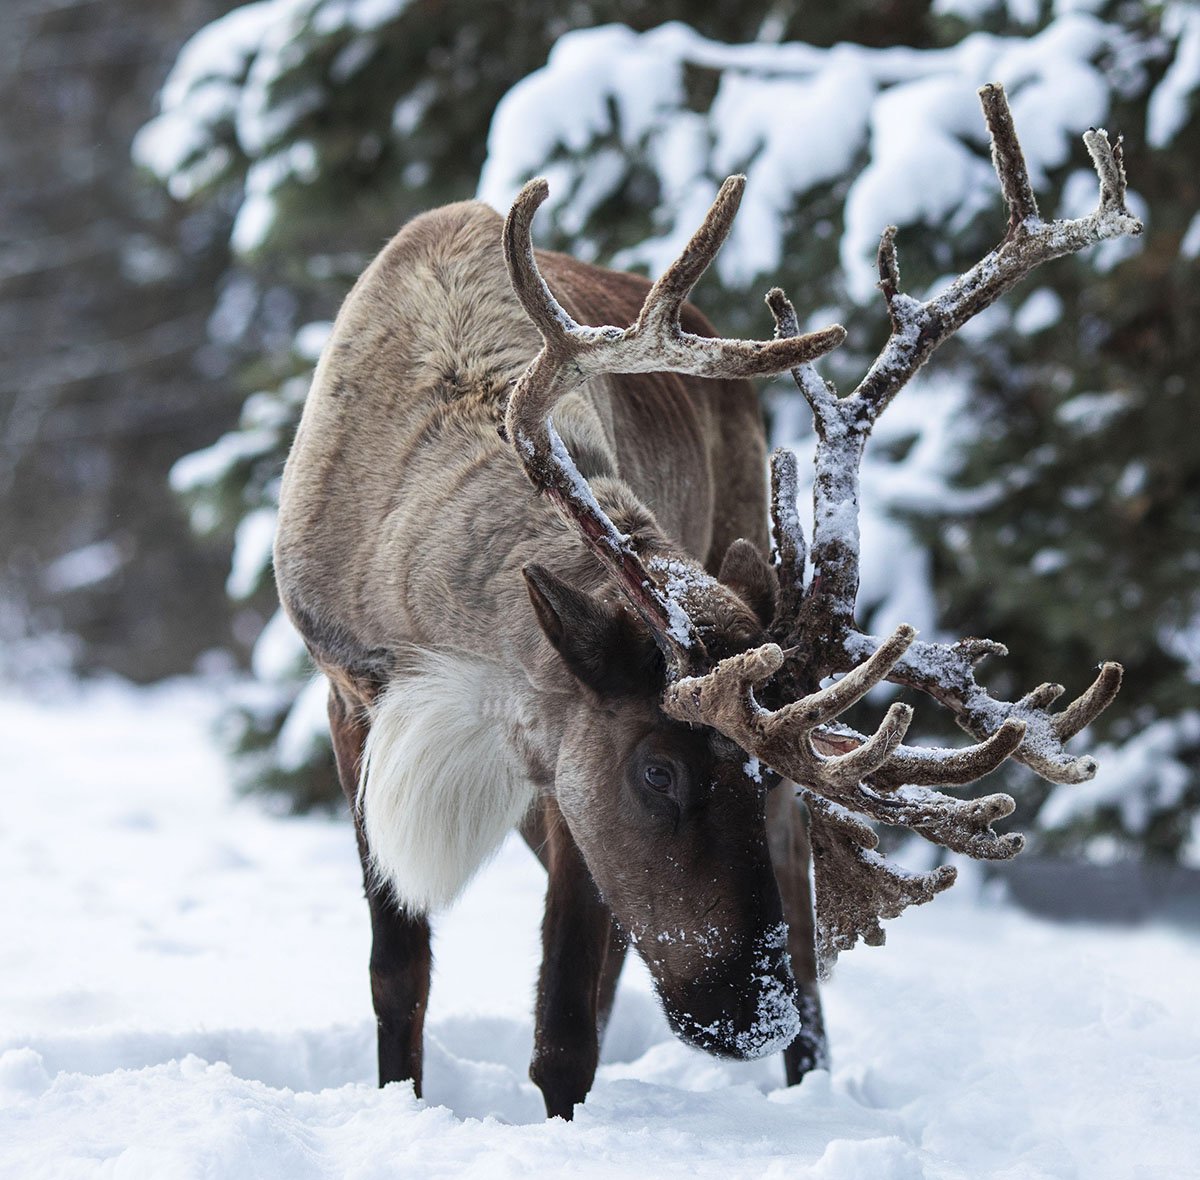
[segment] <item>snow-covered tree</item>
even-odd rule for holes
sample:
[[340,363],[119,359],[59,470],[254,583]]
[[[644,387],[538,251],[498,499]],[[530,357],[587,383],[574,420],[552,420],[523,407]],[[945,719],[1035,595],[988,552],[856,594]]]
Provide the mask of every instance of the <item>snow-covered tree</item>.
[[[1088,788],[1060,787],[1048,798],[1030,782],[1010,781],[1053,844],[1105,839],[1177,856],[1200,804],[1200,456],[1195,452],[1197,315],[1200,13],[1194,6],[968,0],[902,5],[904,20],[886,20],[853,6],[828,11],[809,31],[767,4],[731,29],[693,5],[687,19],[646,30],[594,22],[621,6],[598,6],[563,35],[536,5],[527,23],[541,32],[537,56],[461,12],[459,72],[414,41],[414,25],[399,0],[263,0],[209,27],[186,49],[164,91],[164,112],[139,141],[138,154],[181,198],[219,191],[235,211],[232,244],[247,262],[221,300],[253,305],[266,283],[286,282],[296,308],[328,312],[329,300],[408,210],[462,194],[485,112],[466,113],[468,60],[495,83],[497,53],[514,76],[492,119],[477,192],[502,209],[529,175],[547,175],[552,193],[538,224],[546,243],[613,265],[656,270],[678,250],[728,172],[744,171],[750,180],[735,231],[698,300],[730,334],[762,334],[764,289],[781,282],[805,319],[846,322],[851,340],[827,363],[830,377],[856,377],[884,334],[873,257],[881,228],[895,223],[909,290],[931,289],[988,248],[1000,218],[975,91],[986,80],[1004,82],[1045,214],[1076,215],[1095,188],[1078,136],[1091,124],[1124,133],[1133,209],[1148,222],[1147,234],[1050,267],[977,320],[895,404],[864,470],[862,622],[877,632],[907,620],[931,635],[976,630],[1006,642],[1014,654],[988,674],[1006,692],[1051,676],[1074,687],[1090,663],[1120,658],[1129,672],[1122,701],[1097,728],[1107,769]],[[296,332],[293,368],[247,401],[242,428],[175,470],[200,525],[237,529],[231,594],[259,593],[266,579],[274,485],[323,329],[313,323]],[[302,690],[303,651],[277,616],[258,640],[243,732],[263,751],[252,772],[302,773],[320,757],[321,686]],[[793,392],[767,391],[777,441],[804,444],[807,428]]]

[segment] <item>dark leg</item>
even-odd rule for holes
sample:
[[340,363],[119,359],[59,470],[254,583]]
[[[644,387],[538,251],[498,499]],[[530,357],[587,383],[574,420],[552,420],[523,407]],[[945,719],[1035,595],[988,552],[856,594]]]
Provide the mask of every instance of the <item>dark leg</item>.
[[382,896],[368,888],[372,928],[370,967],[372,998],[377,1021],[379,1085],[384,1086],[390,1082],[412,1079],[417,1098],[422,1095],[423,1027],[429,992],[431,967],[431,930],[426,917],[401,912],[386,893]]
[[789,953],[798,987],[798,1003],[803,1030],[784,1051],[785,1077],[788,1085],[797,1084],[810,1069],[828,1067],[828,1052],[817,981],[814,916],[809,872],[811,856],[806,812],[795,798],[790,784],[783,783],[773,791],[768,802],[768,834],[771,853],[788,927]]
[[[585,864],[554,802],[544,802],[544,849],[549,874],[543,930],[543,960],[538,983],[534,1052],[529,1075],[543,1093],[548,1115],[572,1119],[575,1105],[583,1101],[593,1081],[598,1061],[601,982],[614,991],[620,963],[607,981],[605,967],[614,927],[609,909],[601,900]],[[604,1002],[611,1005],[611,993]]]
[[627,951],[627,941],[615,921],[611,921],[603,969],[598,986],[597,1015],[598,1037],[602,1040],[611,1014],[616,992]]
[[[423,1024],[428,999],[431,966],[430,927],[425,916],[407,914],[396,905],[386,887],[379,887],[372,881],[365,838],[356,815],[355,827],[372,927],[370,970],[372,998],[377,1021],[379,1084],[411,1079],[418,1097],[422,1094]],[[357,712],[345,704],[337,693],[331,690],[329,709],[332,736],[341,785],[354,813],[358,773],[367,727]]]

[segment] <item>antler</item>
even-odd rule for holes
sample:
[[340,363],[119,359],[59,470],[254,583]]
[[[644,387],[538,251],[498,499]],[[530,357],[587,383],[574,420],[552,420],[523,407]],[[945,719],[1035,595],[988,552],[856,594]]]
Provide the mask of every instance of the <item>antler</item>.
[[845,339],[845,330],[836,324],[815,333],[758,341],[698,337],[682,329],[679,317],[687,297],[729,234],[746,180],[735,175],[725,181],[702,224],[678,258],[650,289],[636,322],[628,328],[580,326],[558,303],[536,267],[530,231],[533,215],[549,193],[545,179],[530,180],[518,195],[505,221],[503,240],[505,257],[514,291],[543,338],[543,348],[515,385],[507,407],[505,430],[531,482],[555,503],[613,575],[658,642],[675,676],[699,664],[703,648],[685,608],[689,589],[673,594],[667,584],[673,576],[695,588],[712,581],[697,567],[646,568],[631,538],[619,530],[599,505],[555,429],[550,415],[558,400],[598,374],[668,371],[714,378],[745,377],[783,372],[831,350]]
[[674,717],[713,726],[792,781],[813,786],[827,800],[877,820],[910,828],[940,845],[983,859],[1006,859],[1020,849],[1021,837],[997,836],[989,823],[1012,812],[1014,802],[1005,794],[968,802],[926,790],[895,790],[903,784],[961,784],[975,781],[998,766],[1017,748],[1025,734],[1024,722],[1008,719],[989,739],[967,749],[950,751],[901,746],[914,712],[908,704],[894,703],[876,733],[867,739],[847,729],[822,731],[887,675],[915,637],[912,627],[902,626],[864,662],[829,686],[771,712],[758,705],[754,690],[783,666],[783,652],[772,643],[723,660],[707,675],[682,679],[667,688],[665,709]]
[[873,852],[877,838],[851,812],[917,832],[934,843],[981,859],[1006,859],[1019,852],[1024,842],[1020,835],[997,835],[990,824],[1010,814],[1015,806],[1010,796],[998,793],[978,800],[961,800],[924,788],[974,782],[1000,765],[1023,741],[1026,726],[1021,720],[1007,719],[988,739],[960,751],[901,745],[914,713],[908,704],[893,703],[878,730],[868,738],[833,721],[888,675],[916,636],[911,627],[902,626],[864,661],[834,683],[771,712],[761,707],[754,691],[781,670],[785,656],[777,644],[768,644],[726,659],[704,676],[682,678],[667,687],[663,709],[677,719],[712,726],[799,786],[810,808],[816,871],[819,963],[826,975],[839,950],[851,948],[859,934],[872,946],[884,942],[879,918],[897,916],[907,905],[926,901],[953,883],[956,873],[949,865],[926,874],[901,872]]
[[[925,788],[972,783],[1012,755],[1052,782],[1081,782],[1095,774],[1095,760],[1067,755],[1063,745],[1108,706],[1120,686],[1121,666],[1105,663],[1092,686],[1059,714],[1047,711],[1063,687],[1044,684],[1014,703],[993,699],[975,680],[973,668],[986,655],[1006,652],[1000,644],[971,638],[952,645],[915,642],[908,626],[882,641],[857,630],[859,466],[867,437],[879,415],[937,346],[1039,264],[1106,239],[1142,231],[1124,206],[1125,183],[1120,140],[1112,147],[1104,131],[1092,129],[1083,136],[1100,180],[1100,207],[1086,218],[1042,223],[1002,87],[989,84],[979,91],[1009,220],[1004,241],[939,295],[923,303],[901,293],[894,226],[883,231],[878,258],[879,279],[892,323],[888,341],[854,392],[844,399],[805,361],[792,374],[812,410],[817,434],[813,542],[809,553],[795,510],[796,466],[790,452],[777,452],[772,461],[772,518],[781,601],[772,643],[724,660],[704,676],[684,678],[668,688],[663,707],[673,716],[714,727],[799,785],[811,811],[816,877],[819,958],[823,972],[860,937],[873,946],[884,941],[879,919],[897,916],[906,905],[926,901],[955,880],[949,865],[927,874],[907,873],[877,855],[875,834],[851,813],[913,830],[935,843],[977,858],[1005,859],[1021,851],[1023,837],[992,832],[991,823],[1013,812],[1013,800],[1002,793],[967,802]],[[981,741],[961,751],[902,746],[913,711],[896,703],[869,738],[834,720],[883,679],[922,690],[953,711],[960,725]],[[798,318],[781,290],[767,296],[781,340],[798,336]],[[758,704],[754,690],[774,676],[789,703],[771,713]],[[811,691],[837,672],[845,675],[826,689]]]
[[[901,292],[894,226],[883,231],[878,257],[879,281],[892,323],[888,341],[853,394],[842,399],[809,363],[843,341],[839,325],[801,336],[793,307],[778,288],[767,297],[776,321],[775,341],[708,340],[685,332],[678,321],[684,301],[729,232],[745,180],[730,177],[687,248],[649,292],[636,323],[628,328],[580,326],[557,304],[537,269],[529,233],[532,216],[548,193],[544,180],[523,188],[505,223],[504,251],[514,289],[545,343],[514,389],[506,415],[506,431],[530,480],[556,503],[610,570],[663,649],[671,673],[662,708],[681,720],[710,725],[798,784],[810,807],[817,887],[818,949],[822,972],[860,937],[873,946],[884,941],[880,922],[950,886],[956,873],[947,865],[925,874],[904,872],[877,855],[875,833],[852,813],[910,829],[950,849],[993,860],[1014,856],[1024,844],[1021,835],[997,835],[990,825],[1014,810],[1007,794],[963,801],[927,788],[972,783],[1012,755],[1054,782],[1080,782],[1095,774],[1094,759],[1071,757],[1062,747],[1110,703],[1120,685],[1121,667],[1105,663],[1092,686],[1061,713],[1048,713],[1062,686],[1044,684],[1014,703],[995,700],[975,680],[973,666],[984,656],[1005,650],[987,639],[948,644],[918,643],[907,626],[882,642],[857,630],[859,466],[866,441],[880,412],[942,342],[1039,264],[1109,238],[1141,232],[1141,224],[1127,212],[1121,147],[1093,128],[1083,137],[1100,179],[1100,207],[1086,218],[1042,223],[1002,87],[990,84],[979,91],[1009,220],[1002,243],[936,297],[922,303]],[[742,377],[776,372],[789,367],[814,414],[817,438],[813,546],[808,552],[797,514],[795,457],[783,451],[772,459],[772,518],[781,593],[772,642],[723,660],[710,670],[686,606],[711,580],[696,565],[656,557],[644,564],[631,538],[620,532],[598,504],[549,419],[557,400],[596,374],[668,370],[710,377]],[[903,746],[911,707],[893,704],[878,730],[868,737],[836,722],[841,714],[884,678],[926,692],[954,712],[959,724],[981,740],[962,751]],[[791,702],[772,712],[761,707],[754,691],[774,676]],[[823,690],[815,686],[836,672],[846,675]]]

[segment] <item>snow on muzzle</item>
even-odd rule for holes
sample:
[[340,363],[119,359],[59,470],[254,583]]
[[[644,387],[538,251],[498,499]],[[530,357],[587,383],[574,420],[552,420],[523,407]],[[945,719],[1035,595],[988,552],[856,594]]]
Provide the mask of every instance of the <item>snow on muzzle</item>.
[[747,950],[710,963],[701,974],[688,981],[654,980],[671,1028],[683,1041],[714,1055],[744,1060],[758,1058],[787,1047],[801,1031],[802,1025],[797,1006],[797,991],[787,951],[787,926],[779,922]]

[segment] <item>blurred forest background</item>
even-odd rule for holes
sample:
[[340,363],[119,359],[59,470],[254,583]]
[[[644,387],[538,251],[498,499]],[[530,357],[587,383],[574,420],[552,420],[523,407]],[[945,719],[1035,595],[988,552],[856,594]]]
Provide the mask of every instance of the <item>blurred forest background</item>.
[[[728,334],[765,334],[764,290],[783,284],[806,319],[847,323],[851,341],[828,365],[831,377],[859,376],[885,334],[870,255],[883,225],[897,223],[905,288],[918,294],[968,266],[999,238],[1003,220],[974,89],[987,80],[1006,84],[1044,215],[1079,215],[1095,202],[1095,183],[1078,137],[1091,124],[1124,134],[1133,210],[1147,222],[1144,238],[1048,265],[947,347],[883,419],[865,473],[863,624],[878,631],[906,619],[931,634],[988,634],[1013,652],[988,673],[1007,692],[1053,678],[1077,693],[1101,658],[1126,664],[1126,689],[1089,737],[1104,761],[1093,784],[1051,789],[1014,767],[1003,787],[1019,795],[1018,823],[1036,823],[1042,849],[1091,857],[1200,861],[1200,108],[1200,9],[1195,4],[1049,0],[857,0],[836,4],[701,0],[469,3],[464,0],[266,0],[242,6],[208,0],[10,0],[0,17],[0,79],[7,115],[0,129],[0,675],[32,683],[50,671],[114,671],[137,680],[234,668],[225,736],[244,786],[277,790],[299,808],[333,797],[322,689],[275,603],[268,561],[278,479],[312,368],[342,296],[378,248],[415,211],[477,194],[502,208],[529,175],[548,175],[553,195],[537,226],[542,242],[604,263],[655,271],[694,227],[724,174],[746,170],[750,182],[737,230],[696,300]],[[780,383],[764,391],[775,440],[804,447],[808,429],[795,396]],[[936,738],[936,714],[919,709],[918,732]]]

